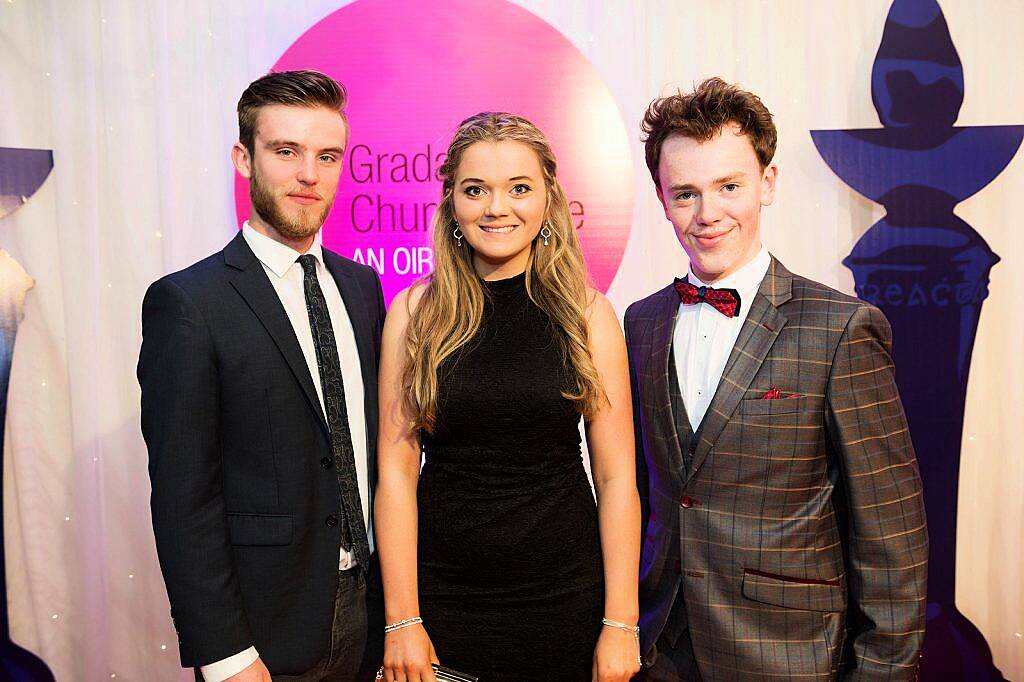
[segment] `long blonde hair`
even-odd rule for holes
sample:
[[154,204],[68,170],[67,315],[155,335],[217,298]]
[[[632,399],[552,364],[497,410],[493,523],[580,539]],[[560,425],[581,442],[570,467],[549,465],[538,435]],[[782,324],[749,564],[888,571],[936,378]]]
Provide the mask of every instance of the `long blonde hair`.
[[587,276],[581,250],[570,216],[567,199],[556,177],[556,162],[548,140],[538,128],[524,118],[508,113],[482,112],[462,121],[449,146],[446,160],[439,170],[443,180],[442,198],[432,219],[434,272],[414,286],[425,286],[416,308],[411,311],[405,339],[405,362],[402,374],[403,409],[410,421],[410,429],[432,432],[436,424],[438,392],[438,369],[443,361],[474,338],[482,322],[487,292],[474,268],[472,247],[457,245],[455,238],[454,189],[455,174],[466,149],[478,142],[516,141],[535,150],[542,168],[547,197],[546,224],[550,231],[548,246],[538,246],[540,235],[534,240],[526,270],[526,289],[532,301],[547,314],[558,334],[564,360],[572,369],[572,388],[562,393],[584,417],[595,414],[604,395],[589,349],[590,334],[587,318]]

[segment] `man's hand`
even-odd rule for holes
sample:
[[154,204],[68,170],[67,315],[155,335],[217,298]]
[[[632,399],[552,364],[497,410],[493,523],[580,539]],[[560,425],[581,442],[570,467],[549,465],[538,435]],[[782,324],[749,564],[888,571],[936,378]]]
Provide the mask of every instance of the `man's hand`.
[[257,658],[253,663],[238,673],[228,678],[224,682],[272,682],[271,675],[261,659]]

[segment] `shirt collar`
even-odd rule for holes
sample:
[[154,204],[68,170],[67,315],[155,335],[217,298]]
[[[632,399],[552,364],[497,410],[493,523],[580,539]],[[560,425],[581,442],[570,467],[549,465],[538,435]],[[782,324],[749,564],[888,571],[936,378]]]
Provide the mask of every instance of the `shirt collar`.
[[[244,239],[259,261],[279,277],[284,277],[286,273],[302,254],[287,246],[269,237],[258,232],[250,225],[249,221],[245,221],[242,230]],[[317,231],[312,245],[307,253],[314,256],[322,267],[323,263],[322,240],[320,231]]]
[[688,275],[688,281],[696,286],[712,286],[717,289],[728,288],[737,290],[743,298],[749,301],[758,290],[770,266],[771,258],[767,248],[762,244],[759,252],[752,260],[736,271],[711,285],[706,284],[695,275],[691,265]]

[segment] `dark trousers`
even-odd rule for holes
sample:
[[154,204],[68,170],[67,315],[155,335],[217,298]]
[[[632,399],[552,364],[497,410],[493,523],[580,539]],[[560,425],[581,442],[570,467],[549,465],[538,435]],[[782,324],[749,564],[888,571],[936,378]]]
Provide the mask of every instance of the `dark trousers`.
[[701,682],[701,677],[693,649],[683,594],[680,590],[666,623],[654,646],[643,658],[641,672],[633,679],[639,682]]
[[663,632],[650,652],[644,657],[641,671],[634,678],[634,682],[701,682],[701,677],[693,649],[689,629],[680,634],[674,645],[669,643],[670,638]]
[[383,660],[384,625],[383,600],[379,571],[372,569],[369,574],[362,567],[358,566],[350,570],[339,572],[339,586],[335,600],[334,617],[330,642],[320,662],[310,670],[300,675],[272,675],[273,682],[363,682],[372,681]]
[[[378,568],[375,563],[368,574],[361,566],[339,573],[339,584],[335,599],[334,613],[331,637],[324,654],[320,661],[310,670],[300,675],[272,675],[273,682],[367,682],[372,681],[383,660],[384,632],[383,592]],[[196,667],[195,674],[197,682],[204,682],[200,671]]]

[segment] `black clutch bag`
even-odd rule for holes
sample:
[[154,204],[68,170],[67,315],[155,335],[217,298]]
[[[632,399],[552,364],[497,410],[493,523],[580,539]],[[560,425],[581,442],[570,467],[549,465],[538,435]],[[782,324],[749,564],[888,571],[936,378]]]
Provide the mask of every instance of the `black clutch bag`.
[[434,664],[432,664],[432,668],[435,674],[436,679],[440,682],[478,682],[478,678],[470,675]]

